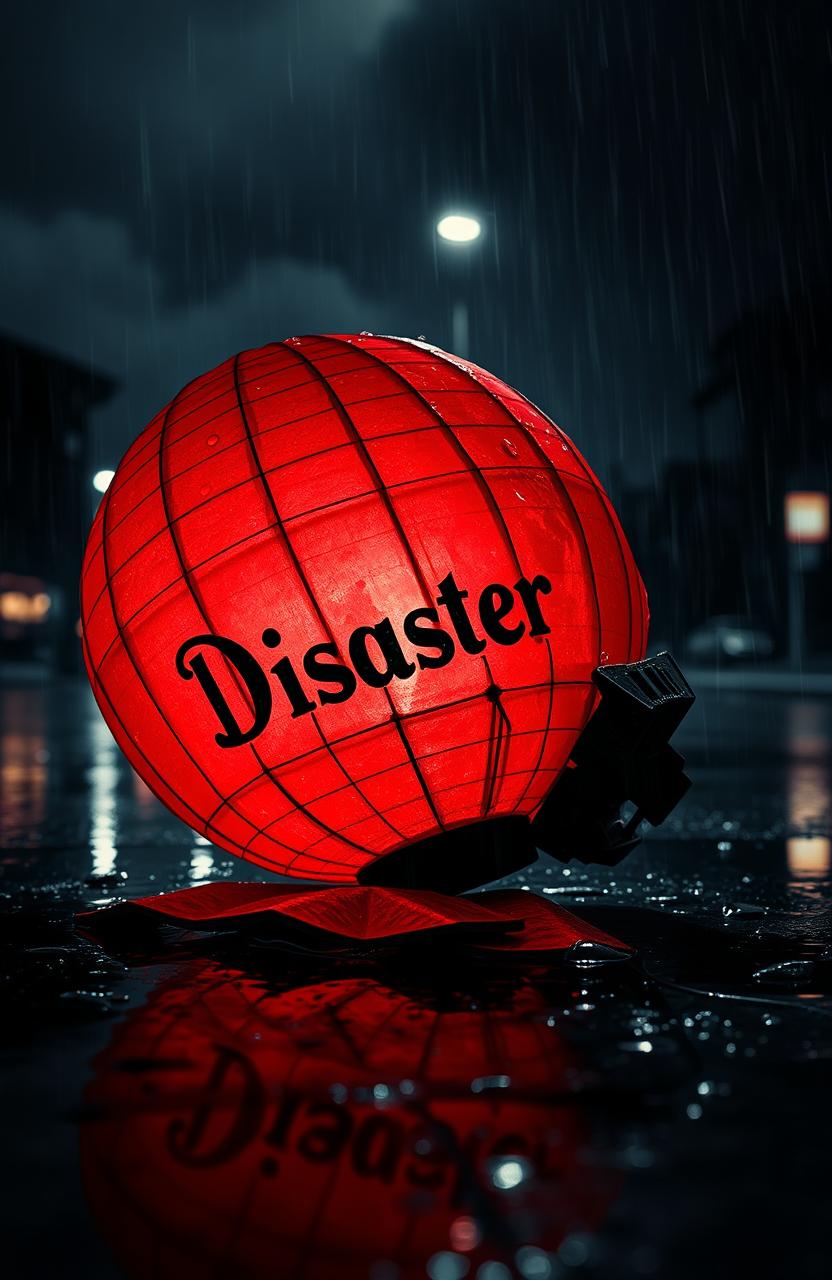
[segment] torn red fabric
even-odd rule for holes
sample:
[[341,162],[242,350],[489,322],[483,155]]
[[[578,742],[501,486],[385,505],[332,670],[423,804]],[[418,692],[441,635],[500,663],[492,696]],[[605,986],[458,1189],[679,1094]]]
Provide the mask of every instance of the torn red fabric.
[[350,941],[371,942],[385,941],[405,935],[432,932],[453,928],[496,934],[522,927],[522,922],[479,905],[474,900],[431,892],[362,887],[312,888],[304,886],[231,884],[194,887],[177,892],[123,902],[100,913],[90,913],[81,918],[87,923],[114,923],[132,915],[150,913],[176,925],[211,930],[244,921],[251,926],[275,925],[281,919]]
[[511,890],[495,891],[463,897],[422,890],[404,890],[376,887],[319,887],[236,883],[198,886],[166,894],[125,901],[78,917],[80,925],[92,932],[128,931],[143,923],[165,923],[200,931],[233,930],[264,933],[276,940],[306,947],[365,944],[385,945],[422,940],[430,936],[458,936],[460,941],[480,947],[538,955],[558,953],[580,945],[595,945],[625,956],[631,949],[557,905],[530,892]]
[[491,950],[549,953],[561,950],[587,948],[587,957],[603,958],[603,949],[623,957],[633,953],[630,946],[588,923],[559,905],[530,891],[495,890],[476,895],[476,900],[501,915],[523,923],[522,930],[480,944]]

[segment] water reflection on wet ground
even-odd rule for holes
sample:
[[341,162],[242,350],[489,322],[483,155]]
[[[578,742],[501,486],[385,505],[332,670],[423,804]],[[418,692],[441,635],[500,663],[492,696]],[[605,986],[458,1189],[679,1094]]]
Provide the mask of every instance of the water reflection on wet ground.
[[829,921],[832,702],[727,694],[699,702],[678,740],[697,784],[672,821],[617,869],[545,863],[518,877],[640,948],[638,961],[606,967],[489,968],[434,949],[379,961],[307,961],[221,938],[175,940],[150,954],[108,951],[73,932],[73,913],[82,906],[218,879],[260,878],[171,819],[124,763],[81,683],[16,683],[3,692],[2,787],[3,1090],[7,1157],[2,1200],[13,1277],[263,1277],[476,1280],[657,1277],[818,1276],[827,1274],[828,1155],[832,1134],[828,1102],[832,1033],[832,946]]

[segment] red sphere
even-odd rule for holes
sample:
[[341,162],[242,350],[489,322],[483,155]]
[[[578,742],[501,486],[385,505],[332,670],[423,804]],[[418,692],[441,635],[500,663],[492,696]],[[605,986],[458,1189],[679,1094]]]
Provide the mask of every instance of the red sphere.
[[122,460],[89,534],[82,579],[84,658],[101,711],[132,766],[173,812],[220,847],[275,871],[333,882],[353,882],[363,867],[399,847],[465,823],[534,812],[559,775],[595,704],[594,667],[643,657],[647,623],[645,590],[611,504],[575,445],[542,412],[492,374],[423,343],[366,335],[299,337],[240,354],[192,382],[151,422]]

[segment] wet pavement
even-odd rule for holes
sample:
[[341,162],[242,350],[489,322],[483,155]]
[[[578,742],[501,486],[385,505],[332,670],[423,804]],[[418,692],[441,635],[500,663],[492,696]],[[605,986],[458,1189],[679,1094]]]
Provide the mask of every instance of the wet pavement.
[[72,927],[79,908],[212,880],[261,878],[172,819],[126,766],[81,681],[15,680],[2,693],[2,1088],[6,1158],[2,1200],[6,1274],[15,1277],[228,1277],[527,1280],[827,1275],[832,1027],[832,929],[829,921],[832,785],[832,700],[722,692],[703,695],[676,740],[696,784],[671,820],[616,869],[544,861],[507,883],[532,886],[639,948],[637,960],[592,968],[487,966],[435,948],[384,959],[305,959],[227,938],[171,937],[145,953],[106,951]]

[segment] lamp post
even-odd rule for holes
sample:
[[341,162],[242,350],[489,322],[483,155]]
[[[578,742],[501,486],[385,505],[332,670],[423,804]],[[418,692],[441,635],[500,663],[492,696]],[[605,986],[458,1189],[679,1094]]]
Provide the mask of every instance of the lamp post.
[[819,557],[818,547],[828,540],[830,525],[830,507],[828,493],[812,491],[792,491],[785,494],[784,510],[786,539],[788,543],[789,593],[789,663],[791,668],[797,670],[802,668],[806,652],[805,633],[805,612],[804,571],[817,565]]
[[[478,219],[468,214],[456,213],[449,213],[440,218],[436,225],[437,236],[444,242],[459,250],[479,240],[482,234],[482,226]],[[453,302],[451,310],[451,341],[453,353],[462,356],[467,356],[469,348],[469,314],[467,302],[461,296]]]

